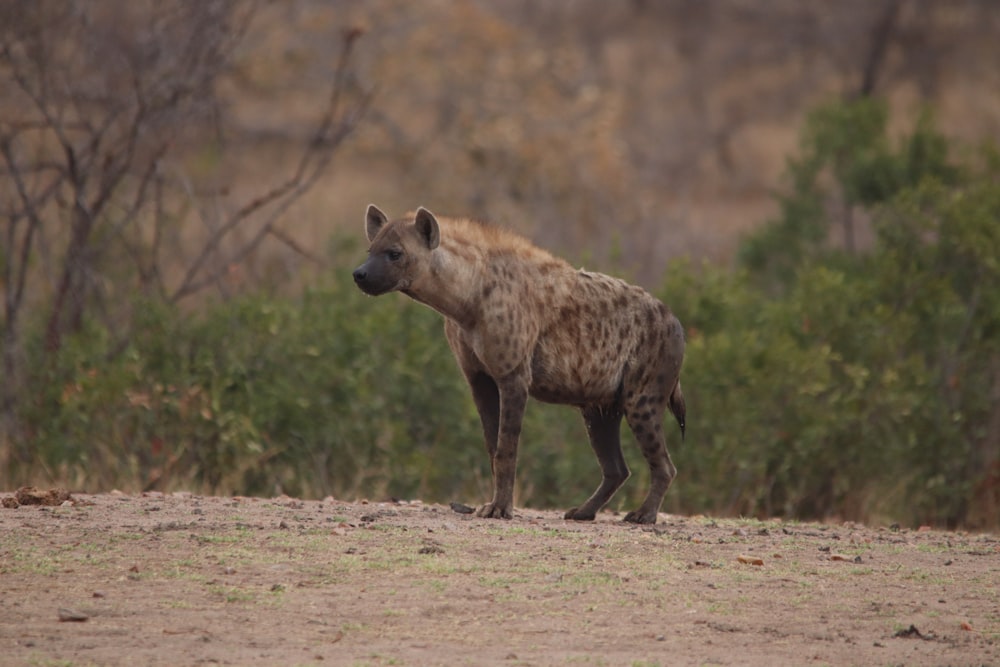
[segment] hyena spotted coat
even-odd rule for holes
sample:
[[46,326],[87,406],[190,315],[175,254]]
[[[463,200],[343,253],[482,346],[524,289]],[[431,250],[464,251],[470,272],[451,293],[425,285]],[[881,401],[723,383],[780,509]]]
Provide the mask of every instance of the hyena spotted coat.
[[469,220],[439,218],[424,208],[392,222],[373,204],[367,209],[365,227],[370,244],[367,260],[352,273],[358,287],[371,296],[398,290],[444,315],[447,340],[471,388],[482,423],[493,474],[493,498],[476,512],[481,517],[512,518],[517,448],[528,395],[542,401],[577,406],[582,412],[592,446],[604,474],[600,485],[587,501],[565,513],[566,519],[591,520],[629,476],[619,437],[620,420],[625,417],[651,469],[651,486],[643,503],[624,518],[631,523],[653,523],[676,471],[665,445],[662,421],[668,407],[684,431],[685,405],[679,379],[685,347],[682,325],[665,305],[640,288],[606,275],[576,269],[510,231]]

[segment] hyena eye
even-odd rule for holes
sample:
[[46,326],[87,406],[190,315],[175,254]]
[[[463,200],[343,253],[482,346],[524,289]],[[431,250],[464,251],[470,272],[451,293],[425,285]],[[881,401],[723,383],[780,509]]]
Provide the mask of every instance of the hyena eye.
[[390,261],[398,261],[403,255],[403,253],[397,250],[387,250],[387,256]]

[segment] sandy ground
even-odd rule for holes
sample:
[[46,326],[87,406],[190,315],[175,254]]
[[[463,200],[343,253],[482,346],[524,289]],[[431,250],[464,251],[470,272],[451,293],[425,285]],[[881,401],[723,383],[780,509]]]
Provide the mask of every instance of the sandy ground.
[[655,527],[628,526],[609,513],[590,523],[565,522],[559,512],[519,509],[512,521],[478,519],[443,506],[408,503],[359,503],[150,494],[74,495],[59,506],[0,507],[0,665],[123,665],[1000,665],[1000,540],[998,536],[919,530],[661,515]]

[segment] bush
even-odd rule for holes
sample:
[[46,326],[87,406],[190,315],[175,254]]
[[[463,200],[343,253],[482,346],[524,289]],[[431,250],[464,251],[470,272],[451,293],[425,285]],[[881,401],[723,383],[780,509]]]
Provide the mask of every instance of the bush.
[[[950,525],[996,525],[1000,421],[995,416],[1000,403],[1000,299],[1000,226],[1000,190],[994,153],[960,166],[952,164],[941,139],[925,116],[894,152],[885,134],[885,113],[876,102],[822,108],[807,123],[803,158],[790,162],[792,194],[785,198],[782,216],[746,241],[744,272],[722,287],[716,276],[693,288],[700,300],[680,311],[693,332],[685,379],[692,407],[691,432],[710,448],[704,456],[692,452],[691,470],[699,476],[685,487],[714,500],[713,511],[810,517],[834,515],[857,519],[888,517]],[[843,197],[874,223],[875,240],[870,251],[849,253],[829,245],[830,197]],[[725,308],[726,322],[701,305],[728,299],[742,306]],[[717,492],[735,479],[727,495]],[[820,179],[822,167],[833,172]]]

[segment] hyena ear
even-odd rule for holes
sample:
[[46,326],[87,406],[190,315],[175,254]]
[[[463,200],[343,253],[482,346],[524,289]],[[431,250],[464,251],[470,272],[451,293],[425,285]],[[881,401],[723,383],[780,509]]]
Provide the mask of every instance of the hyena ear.
[[440,230],[438,222],[433,213],[423,207],[419,207],[416,213],[415,220],[415,225],[419,234],[426,244],[428,249],[432,250],[438,246],[440,241]]
[[369,204],[366,213],[365,227],[367,239],[373,241],[378,232],[387,221],[387,216],[378,207],[373,204]]

